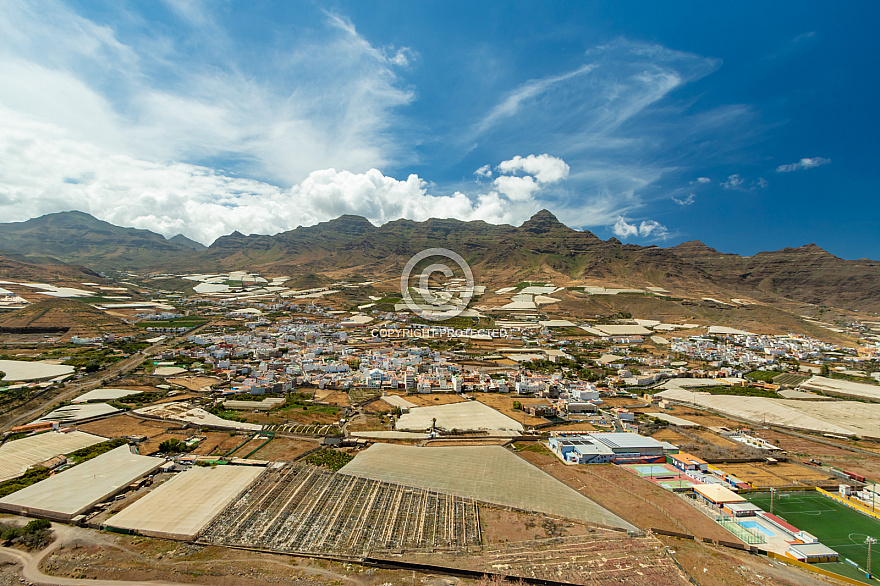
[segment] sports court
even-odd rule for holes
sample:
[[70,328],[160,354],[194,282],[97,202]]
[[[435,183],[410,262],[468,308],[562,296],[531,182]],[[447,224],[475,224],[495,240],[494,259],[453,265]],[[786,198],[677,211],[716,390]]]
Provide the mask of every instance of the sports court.
[[[852,574],[856,569],[844,562],[844,558],[848,558],[864,568],[867,561],[867,546],[864,542],[869,535],[880,540],[880,522],[876,520],[846,507],[819,493],[811,492],[778,492],[774,497],[773,513],[800,529],[814,535],[825,545],[836,551],[840,556],[840,562],[815,564],[831,571],[852,577],[864,577]],[[743,494],[748,500],[766,511],[770,511],[770,493],[765,493]],[[880,542],[872,547],[872,573],[880,572]]]
[[679,470],[668,464],[623,464],[618,466],[625,469],[649,481],[669,490],[687,488],[691,487],[698,483],[692,478],[684,474]]

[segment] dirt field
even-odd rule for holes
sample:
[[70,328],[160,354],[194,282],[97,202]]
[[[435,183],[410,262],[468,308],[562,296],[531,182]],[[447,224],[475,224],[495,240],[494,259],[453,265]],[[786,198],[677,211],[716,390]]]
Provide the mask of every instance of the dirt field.
[[77,540],[78,547],[68,547],[55,551],[43,564],[42,570],[48,574],[83,580],[94,579],[129,581],[160,581],[218,586],[259,586],[282,583],[298,586],[379,586],[385,584],[410,584],[415,579],[420,584],[432,584],[428,576],[408,571],[373,569],[355,565],[287,556],[249,552],[132,536],[99,536],[94,539],[104,541],[92,544],[81,538]]
[[325,390],[318,390],[315,395],[315,400],[336,406],[343,407],[351,405],[350,399],[347,393],[341,391],[324,389]]
[[132,435],[143,435],[149,438],[138,446],[140,454],[148,454],[157,450],[159,443],[168,439],[184,439],[192,434],[192,430],[171,432],[167,429],[180,425],[169,422],[143,420],[126,415],[119,415],[113,417],[83,424],[76,426],[79,430],[110,438],[114,438]]
[[484,506],[480,506],[480,520],[484,543],[493,544],[541,539],[563,535],[584,535],[589,533],[589,528],[584,525],[567,521],[560,523],[543,515],[511,511]]
[[[142,420],[125,414],[105,419],[87,423],[76,426],[79,430],[109,438],[113,438],[134,435],[144,435],[149,439],[137,445],[140,454],[145,455],[158,451],[159,444],[168,439],[177,439],[182,441],[196,434],[194,429],[171,429],[178,426],[171,422],[164,422],[148,420]],[[208,437],[192,452],[201,455],[207,455],[213,453],[224,453],[242,441],[243,437],[230,437],[229,432],[216,432],[212,431],[199,434]]]
[[793,463],[781,463],[774,465],[768,465],[764,463],[740,463],[736,464],[720,464],[715,466],[734,475],[756,488],[763,488],[787,486],[798,484],[816,485],[817,483],[823,485],[833,483],[827,475],[821,473],[818,469],[812,470]]
[[[389,393],[390,394],[398,394],[411,403],[420,406],[435,406],[463,402],[467,400],[454,393],[441,393],[419,394],[411,394]],[[388,409],[392,408],[389,404]]]
[[691,440],[689,438],[671,429],[661,429],[650,436],[659,441],[665,441],[677,445]]
[[735,537],[676,495],[619,467],[612,465],[590,465],[566,466],[554,456],[523,450],[519,454],[544,470],[609,510],[639,527],[644,529],[657,528],[729,541],[738,542]]
[[201,455],[222,455],[228,452],[244,441],[247,435],[236,435],[230,436],[229,432],[209,432],[201,435],[207,436],[207,439],[203,441],[193,453]]
[[318,447],[318,443],[287,438],[276,437],[268,444],[251,456],[251,458],[263,460],[278,461],[290,461],[310,450]]
[[734,420],[697,410],[692,407],[674,406],[672,409],[667,411],[671,414],[677,416],[705,427],[726,427],[732,429],[739,429],[748,426]]
[[836,447],[823,443],[770,430],[757,430],[756,435],[770,442],[784,450],[800,456],[816,458],[818,456],[835,456],[846,457],[856,454],[842,446]]
[[601,429],[587,422],[578,422],[580,423],[558,425],[542,428],[541,431],[596,431]]
[[824,464],[833,466],[865,476],[872,481],[880,481],[880,455],[874,456],[848,450],[843,442],[836,442],[842,447],[838,447],[770,430],[759,430],[756,434],[790,453],[792,457],[804,460],[811,458],[818,459]]
[[380,417],[371,413],[367,413],[365,416],[354,416],[346,428],[350,431],[373,431],[392,430],[390,419]]
[[530,416],[522,411],[513,409],[513,402],[517,401],[524,405],[542,403],[546,403],[546,399],[528,398],[514,398],[508,395],[489,393],[477,393],[473,396],[480,402],[501,412],[526,426],[547,423],[546,419]]
[[701,586],[750,586],[759,585],[788,586],[826,586],[837,581],[824,580],[818,575],[760,556],[694,541],[657,535],[658,539],[665,544],[674,557],[690,575],[694,577]]
[[[635,399],[628,397],[602,397],[603,407],[607,408],[618,407],[627,407],[637,405],[645,405],[647,402],[641,398]],[[655,407],[654,406],[646,409],[653,412],[657,410]]]
[[741,448],[742,444],[732,441],[708,431],[702,430],[694,430],[688,432],[709,443],[728,449],[736,449]]
[[221,382],[219,378],[211,377],[187,376],[188,377],[170,378],[166,379],[168,383],[182,386],[193,391],[200,391],[204,392],[210,390],[211,386]]

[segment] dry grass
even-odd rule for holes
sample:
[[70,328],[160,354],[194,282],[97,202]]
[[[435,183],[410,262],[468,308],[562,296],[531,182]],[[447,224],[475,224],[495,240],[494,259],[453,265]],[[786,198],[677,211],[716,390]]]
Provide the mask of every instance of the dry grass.
[[166,379],[168,383],[178,385],[193,391],[200,391],[204,392],[210,390],[211,386],[221,382],[220,379],[213,377],[187,376],[188,377],[170,378]]
[[251,458],[264,460],[277,461],[291,461],[310,450],[318,446],[318,442],[312,442],[276,437],[268,444],[251,456]]
[[736,538],[676,495],[615,465],[591,465],[567,466],[555,457],[523,450],[520,455],[607,509],[637,526],[644,529],[657,528],[735,542]]
[[476,400],[508,416],[525,425],[536,425],[548,422],[545,419],[531,416],[522,411],[513,409],[513,402],[517,401],[524,405],[541,403],[545,403],[546,399],[528,398],[515,398],[507,395],[490,393],[479,393],[475,395]]
[[487,506],[480,506],[480,519],[484,542],[491,545],[509,542],[528,541],[536,539],[542,539],[559,535],[584,535],[589,533],[589,528],[584,525],[568,521],[560,522],[537,513],[529,513],[505,510]]
[[[465,402],[467,400],[454,393],[432,393],[430,394],[400,394],[409,402],[419,406],[433,406]],[[388,404],[388,410],[393,408]],[[387,405],[383,401],[382,405]]]

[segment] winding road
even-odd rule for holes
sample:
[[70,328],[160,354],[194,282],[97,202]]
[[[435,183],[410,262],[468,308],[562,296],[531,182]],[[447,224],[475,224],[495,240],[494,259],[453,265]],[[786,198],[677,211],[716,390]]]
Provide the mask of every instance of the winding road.
[[[134,556],[145,559],[141,554],[115,544],[112,537],[83,528],[53,523],[52,528],[56,536],[55,541],[45,549],[32,553],[12,548],[0,547],[0,558],[8,558],[22,566],[22,578],[32,583],[59,586],[193,586],[193,583],[179,583],[160,580],[138,581],[79,579],[61,577],[44,574],[40,569],[41,562],[55,551],[63,547],[90,545],[120,549]],[[306,574],[349,583],[355,586],[364,586],[364,582],[356,577],[343,575],[326,569],[269,559],[247,558],[230,558],[219,560],[223,563],[237,563],[272,564],[296,569]],[[149,558],[150,562],[163,566],[174,566],[207,563],[203,561],[158,562]]]

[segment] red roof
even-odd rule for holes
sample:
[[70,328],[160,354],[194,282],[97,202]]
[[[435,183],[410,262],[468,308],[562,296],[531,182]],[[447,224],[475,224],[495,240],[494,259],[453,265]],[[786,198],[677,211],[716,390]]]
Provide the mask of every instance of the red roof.
[[781,527],[795,534],[799,533],[800,530],[779,517],[775,515],[770,513],[764,512],[762,516],[772,521]]

